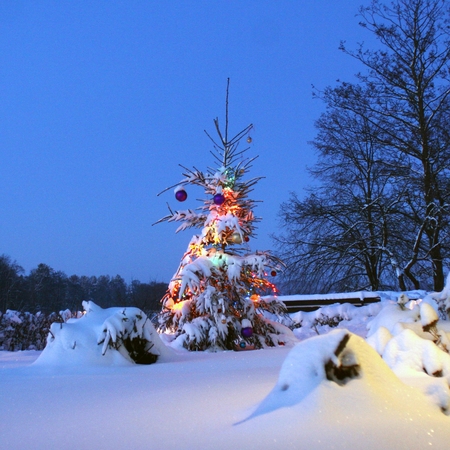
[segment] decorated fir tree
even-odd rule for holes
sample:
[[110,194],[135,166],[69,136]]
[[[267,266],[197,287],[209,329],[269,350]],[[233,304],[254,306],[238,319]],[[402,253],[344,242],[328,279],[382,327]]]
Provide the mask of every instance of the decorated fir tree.
[[251,143],[251,124],[232,138],[228,139],[228,91],[227,87],[226,116],[224,132],[220,130],[218,118],[213,121],[219,138],[215,140],[205,131],[214,145],[213,155],[218,165],[217,169],[209,169],[203,172],[195,168],[191,170],[184,167],[183,180],[162,192],[175,188],[175,198],[181,203],[187,199],[188,185],[194,185],[202,187],[206,197],[202,206],[196,209],[176,210],[169,209],[170,213],[158,221],[181,221],[177,232],[192,227],[201,228],[200,233],[193,236],[162,301],[163,305],[159,318],[160,331],[174,333],[176,338],[186,348],[191,350],[248,349],[283,344],[286,338],[283,334],[283,327],[267,318],[273,315],[284,315],[286,306],[276,298],[276,287],[267,278],[267,274],[275,276],[280,262],[267,252],[250,253],[249,241],[254,237],[255,224],[259,219],[254,216],[255,201],[248,196],[261,177],[247,179],[246,176],[255,158],[246,158],[245,153],[250,148],[238,149],[241,140]]

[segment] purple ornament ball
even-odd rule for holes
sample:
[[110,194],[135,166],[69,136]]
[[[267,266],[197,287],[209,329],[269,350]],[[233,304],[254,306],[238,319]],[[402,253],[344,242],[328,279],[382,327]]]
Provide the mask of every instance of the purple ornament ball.
[[244,338],[248,338],[252,337],[253,333],[253,331],[252,327],[244,327],[246,328],[242,328],[241,333]]
[[224,203],[225,199],[224,195],[220,193],[218,193],[214,195],[213,200],[216,205],[222,205]]
[[187,194],[185,190],[183,189],[179,189],[181,190],[177,190],[175,194],[175,197],[178,201],[183,202],[187,199]]

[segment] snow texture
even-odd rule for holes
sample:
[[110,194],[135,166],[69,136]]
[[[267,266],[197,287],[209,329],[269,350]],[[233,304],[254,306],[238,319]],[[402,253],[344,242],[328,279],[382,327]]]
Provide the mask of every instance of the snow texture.
[[[398,292],[379,304],[358,308],[343,305],[329,306],[324,312],[303,314],[300,327],[293,330],[299,339],[298,344],[245,352],[187,352],[166,334],[157,339],[152,328],[148,329],[155,349],[161,352],[156,365],[135,365],[112,344],[102,356],[103,343],[130,330],[122,308],[102,309],[93,304],[86,304],[87,314],[52,328],[54,338],[34,364],[30,364],[40,352],[0,352],[0,415],[2,447],[13,450],[26,448],[105,449],[117,448],[214,449],[245,448],[278,449],[297,448],[314,449],[415,449],[432,448],[446,450],[450,439],[449,405],[450,359],[447,349],[450,324],[446,319],[435,320],[434,312],[423,306],[424,300],[408,293],[407,307],[398,303]],[[129,319],[142,315],[133,308],[127,308]],[[426,331],[422,324],[431,322],[434,328]],[[318,324],[317,318],[327,318],[330,323]]]

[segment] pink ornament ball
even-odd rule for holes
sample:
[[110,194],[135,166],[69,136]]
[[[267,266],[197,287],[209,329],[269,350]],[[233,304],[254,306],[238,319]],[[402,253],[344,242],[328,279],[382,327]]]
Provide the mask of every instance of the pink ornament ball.
[[214,204],[218,205],[222,205],[224,203],[225,199],[224,195],[220,193],[216,193],[213,198]]
[[175,196],[176,200],[181,201],[179,202],[184,202],[187,198],[187,194],[185,190],[183,189],[179,189],[181,190],[176,191]]
[[244,338],[248,338],[252,337],[253,333],[253,328],[251,327],[245,327],[241,329],[241,333]]

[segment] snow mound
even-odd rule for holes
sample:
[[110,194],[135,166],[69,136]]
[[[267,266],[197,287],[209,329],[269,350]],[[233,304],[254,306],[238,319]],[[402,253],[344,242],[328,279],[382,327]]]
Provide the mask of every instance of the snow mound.
[[259,405],[249,419],[268,414],[284,408],[306,410],[330,414],[338,413],[347,408],[346,416],[352,415],[352,411],[366,411],[370,414],[390,413],[394,416],[400,414],[419,417],[427,412],[435,415],[437,406],[427,400],[421,392],[402,383],[371,346],[362,338],[342,329],[338,329],[322,336],[313,337],[296,345],[288,355],[282,366],[277,384],[269,394]]
[[377,316],[375,316],[367,326],[368,331],[367,335],[368,339],[382,327],[388,330],[391,334],[395,334],[400,329],[404,329],[398,324],[412,324],[420,321],[420,309],[416,307],[412,309],[402,309],[396,304],[389,304],[382,309]]
[[450,392],[449,388],[450,376],[450,355],[439,348],[433,341],[419,337],[416,333],[409,329],[405,329],[396,336],[391,338],[387,344],[382,354],[383,359],[395,373],[410,385],[417,387],[435,403],[440,407],[442,411],[448,414],[450,403]]
[[85,301],[83,305],[85,312],[81,318],[70,319],[65,323],[52,323],[47,340],[47,346],[34,364],[39,365],[128,365],[136,363],[148,364],[152,362],[170,360],[173,351],[165,346],[149,319],[140,309],[132,307],[118,307],[103,309],[91,301]]
[[440,321],[436,308],[426,301],[412,306],[411,310],[406,309],[400,305],[392,305],[382,310],[380,314],[368,325],[369,333],[367,341],[377,352],[400,379],[409,385],[419,389],[446,414],[450,414],[450,341],[448,333],[448,321]]

